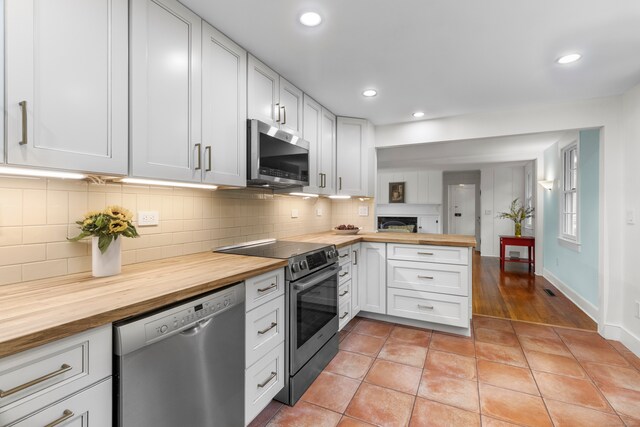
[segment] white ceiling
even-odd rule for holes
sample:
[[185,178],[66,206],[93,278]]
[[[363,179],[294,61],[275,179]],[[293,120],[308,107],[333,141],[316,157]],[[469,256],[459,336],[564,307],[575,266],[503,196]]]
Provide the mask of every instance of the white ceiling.
[[473,139],[449,142],[416,144],[408,146],[378,149],[378,169],[399,169],[398,164],[403,169],[430,168],[448,171],[473,170],[492,165],[532,160],[563,136],[565,132],[548,132],[542,133],[494,138]]
[[[590,98],[622,93],[640,81],[640,0],[543,0],[527,1],[505,0],[227,0],[180,0],[186,5],[313,97],[337,114],[368,118],[377,125],[415,120],[410,114],[418,109],[426,112],[425,119],[462,114],[476,111]],[[322,25],[314,28],[302,27],[298,21],[299,14],[308,10],[318,11],[323,17]],[[575,51],[583,53],[583,59],[571,65],[562,67],[553,61],[562,54]],[[362,89],[375,87],[380,94],[371,100],[361,97]]]

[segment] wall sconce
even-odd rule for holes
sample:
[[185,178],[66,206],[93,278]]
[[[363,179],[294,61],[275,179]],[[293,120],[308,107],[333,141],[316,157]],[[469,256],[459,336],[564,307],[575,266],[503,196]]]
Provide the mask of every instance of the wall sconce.
[[542,180],[537,183],[547,190],[551,191],[553,189],[555,181],[553,180]]

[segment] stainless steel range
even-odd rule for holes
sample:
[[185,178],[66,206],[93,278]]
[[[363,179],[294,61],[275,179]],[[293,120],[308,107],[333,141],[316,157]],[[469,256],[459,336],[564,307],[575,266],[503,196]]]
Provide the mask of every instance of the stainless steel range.
[[271,240],[254,241],[242,245],[219,248],[215,252],[272,258],[287,259],[285,295],[286,301],[285,316],[287,323],[285,370],[285,389],[275,398],[289,405],[294,405],[323,369],[338,352],[338,273],[340,269],[338,262],[338,253],[334,245]]

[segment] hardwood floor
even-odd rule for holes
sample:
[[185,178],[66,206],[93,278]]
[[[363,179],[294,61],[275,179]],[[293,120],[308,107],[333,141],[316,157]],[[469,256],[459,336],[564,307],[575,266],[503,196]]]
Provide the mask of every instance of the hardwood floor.
[[[530,272],[525,264],[507,263],[504,271],[500,271],[498,258],[481,257],[479,252],[475,252],[473,262],[473,314],[484,315],[502,318],[590,330],[597,330],[596,323],[567,298],[547,280]],[[550,296],[544,291],[545,287],[556,293],[555,297]]]

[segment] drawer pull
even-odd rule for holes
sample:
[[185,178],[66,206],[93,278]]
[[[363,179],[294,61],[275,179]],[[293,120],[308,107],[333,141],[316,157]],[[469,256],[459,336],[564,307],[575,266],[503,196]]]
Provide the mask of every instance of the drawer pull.
[[258,331],[258,335],[259,333],[261,335],[266,333],[272,329],[277,326],[277,324],[276,322],[272,322],[271,325],[266,328],[262,330]]
[[342,316],[340,316],[340,318],[341,320],[348,316],[349,313],[348,312],[344,312]]
[[429,255],[431,256],[435,254],[431,252],[430,252],[416,252],[420,255]]
[[273,289],[277,287],[277,284],[275,283],[273,283],[267,287],[263,288],[260,288],[256,291],[261,292],[265,292],[271,289]]
[[348,275],[349,273],[350,272],[346,272],[341,274],[340,273],[340,277],[344,277]]
[[13,388],[6,391],[0,389],[0,398],[3,398],[9,396],[33,386],[48,380],[71,370],[73,368],[67,364],[63,364],[59,369],[55,371],[45,375]]
[[353,250],[354,257],[353,264],[353,265],[357,265],[358,263],[358,250]]
[[348,252],[347,254],[340,255],[339,258],[344,258],[349,256]]
[[74,416],[74,414],[71,410],[67,409],[65,409],[62,416],[61,417],[46,425],[44,426],[47,427],[53,427],[57,426],[61,424],[65,421],[68,420]]
[[342,293],[338,295],[340,296],[338,297],[342,297],[348,294],[350,292],[347,290]]
[[418,275],[418,278],[423,279],[427,279],[432,280],[434,279],[433,276],[430,276]]
[[258,388],[263,388],[277,376],[277,372],[272,371],[271,374],[264,382],[257,384]]
[[424,305],[418,304],[418,308],[427,309],[434,309],[434,306],[430,305]]

